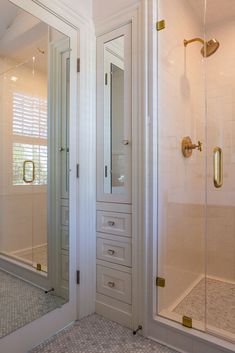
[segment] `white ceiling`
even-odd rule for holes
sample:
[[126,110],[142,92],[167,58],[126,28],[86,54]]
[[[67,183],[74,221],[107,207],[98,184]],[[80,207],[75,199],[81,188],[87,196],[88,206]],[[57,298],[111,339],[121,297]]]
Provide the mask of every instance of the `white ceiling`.
[[[11,59],[18,63],[21,63],[26,61],[33,57],[36,57],[38,70],[46,72],[47,66],[48,28],[48,26],[36,18],[11,3],[7,0],[0,0],[0,56]],[[37,47],[46,52],[44,55],[40,54]]]
[[[207,26],[212,26],[224,21],[229,20],[235,20],[235,0],[187,0],[193,9],[193,11],[198,15],[196,16],[200,19],[203,24],[204,20],[204,11],[206,7],[206,27]],[[206,2],[206,6],[205,5]]]

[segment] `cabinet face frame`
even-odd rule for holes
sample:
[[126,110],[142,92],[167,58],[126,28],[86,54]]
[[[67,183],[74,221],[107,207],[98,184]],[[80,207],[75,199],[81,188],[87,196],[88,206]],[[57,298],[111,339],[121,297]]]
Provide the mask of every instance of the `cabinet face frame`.
[[[97,201],[110,202],[131,203],[131,195],[132,161],[132,133],[131,135],[132,127],[132,54],[131,23],[130,23],[97,38]],[[123,189],[123,193],[105,193],[104,186],[105,185],[104,178],[105,163],[104,158],[104,150],[105,146],[104,141],[104,137],[105,109],[104,105],[105,97],[105,68],[104,45],[106,43],[120,37],[124,37],[124,125],[123,123],[124,131],[123,140],[128,140],[128,145],[124,146],[125,149],[126,167],[125,183]]]

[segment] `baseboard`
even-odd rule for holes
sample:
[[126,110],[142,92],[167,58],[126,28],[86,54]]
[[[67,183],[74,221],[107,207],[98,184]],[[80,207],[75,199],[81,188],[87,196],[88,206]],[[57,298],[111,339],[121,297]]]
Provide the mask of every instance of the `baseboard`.
[[96,313],[112,321],[114,321],[120,324],[121,325],[131,329],[133,328],[132,315],[132,313],[125,312],[106,303],[101,302],[96,300],[96,310],[95,308]]

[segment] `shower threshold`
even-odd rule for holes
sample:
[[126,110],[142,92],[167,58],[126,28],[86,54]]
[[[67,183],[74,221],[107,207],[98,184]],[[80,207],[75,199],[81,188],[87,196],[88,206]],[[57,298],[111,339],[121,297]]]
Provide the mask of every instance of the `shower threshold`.
[[[187,316],[192,318],[193,322],[193,328],[200,331],[210,333],[221,338],[223,338],[233,343],[235,342],[235,282],[231,282],[213,277],[208,277],[200,276],[188,290],[170,306],[166,309],[162,310],[159,314],[161,316],[177,322],[182,322],[182,316]],[[207,307],[206,313],[205,311],[205,307]]]

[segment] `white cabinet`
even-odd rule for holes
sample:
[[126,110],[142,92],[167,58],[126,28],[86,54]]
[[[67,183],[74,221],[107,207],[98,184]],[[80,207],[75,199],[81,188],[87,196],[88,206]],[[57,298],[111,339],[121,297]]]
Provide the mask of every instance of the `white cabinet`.
[[127,326],[132,327],[132,226],[132,123],[132,56],[131,23],[97,38],[97,214],[97,221],[96,225],[97,235],[97,278],[96,311],[100,314]]

